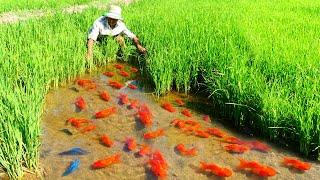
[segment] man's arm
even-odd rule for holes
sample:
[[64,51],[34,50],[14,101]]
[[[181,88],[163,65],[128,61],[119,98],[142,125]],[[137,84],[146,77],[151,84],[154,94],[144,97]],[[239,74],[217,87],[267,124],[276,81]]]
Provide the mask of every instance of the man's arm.
[[95,41],[93,39],[89,38],[87,42],[87,57],[88,61],[90,59],[92,59],[93,55],[93,46]]
[[144,52],[145,54],[147,50],[145,50],[147,49],[143,47],[140,42],[138,38],[135,36],[134,38],[133,36],[133,41],[135,45],[140,52],[144,54]]

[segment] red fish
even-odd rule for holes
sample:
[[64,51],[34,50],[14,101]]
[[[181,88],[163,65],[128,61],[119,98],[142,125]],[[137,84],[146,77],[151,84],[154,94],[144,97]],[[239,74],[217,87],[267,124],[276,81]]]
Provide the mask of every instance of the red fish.
[[128,104],[129,103],[129,99],[127,95],[123,93],[120,93],[119,98],[120,104]]
[[200,169],[204,171],[208,171],[211,172],[217,176],[224,177],[228,177],[232,175],[232,171],[231,170],[226,168],[222,168],[217,165],[213,163],[209,164],[204,162],[200,162]]
[[75,104],[80,110],[82,110],[86,107],[86,103],[83,98],[83,96],[82,98],[81,96],[77,98]]
[[132,109],[137,109],[139,105],[139,101],[137,100],[131,100],[130,103],[129,108]]
[[207,128],[206,131],[208,133],[211,135],[213,135],[217,137],[221,137],[219,138],[224,137],[226,136],[226,133],[225,133],[219,129],[217,128]]
[[164,129],[158,129],[158,130],[146,133],[145,133],[143,137],[145,138],[143,139],[151,139],[156,138],[160,136],[163,136],[164,134]]
[[120,162],[120,154],[118,153],[101,160],[99,160],[93,163],[91,167],[94,169],[97,169],[104,168],[113,164],[115,164]]
[[106,72],[102,74],[105,74],[103,75],[110,77],[112,77],[116,74],[113,72]]
[[110,96],[107,91],[104,91],[100,93],[100,98],[106,101],[109,101],[111,97]]
[[108,82],[110,86],[111,86],[117,89],[121,89],[123,87],[123,83],[122,85],[121,83],[117,81],[109,80]]
[[203,118],[204,121],[208,122],[212,121],[210,119],[210,116],[208,115],[204,115]]
[[138,153],[141,157],[142,156],[150,154],[151,150],[151,148],[147,145],[142,145],[142,147],[139,151]]
[[209,138],[210,136],[211,135],[206,132],[201,130],[197,130],[196,132],[195,130],[195,135],[199,137],[205,138]]
[[261,177],[270,177],[276,175],[276,170],[274,168],[267,166],[263,166],[258,168],[253,168],[251,171],[252,173],[257,175]]
[[129,84],[128,86],[129,88],[134,90],[137,89],[137,86],[133,85],[134,84]]
[[151,167],[151,171],[153,172],[155,176],[162,178],[166,178],[167,174],[168,165],[166,161],[160,151],[156,151],[150,155],[149,163]]
[[170,123],[176,127],[181,128],[179,129],[186,127],[186,125],[184,121],[179,119],[175,119]]
[[102,135],[100,139],[102,143],[108,147],[111,147],[113,145],[113,141],[106,135]]
[[176,98],[175,101],[178,105],[183,106],[186,104],[179,98]]
[[122,70],[118,73],[122,76],[125,77],[129,77],[131,75],[129,73],[123,70]]
[[243,159],[240,159],[240,163],[237,168],[241,170],[246,170],[248,169],[252,173],[262,177],[267,177],[276,175],[276,170],[271,167],[263,165],[260,164],[254,161],[247,161]]
[[233,144],[229,144],[229,145],[224,146],[225,150],[229,151],[227,152],[236,153],[243,153],[249,150],[249,147],[248,147],[244,145]]
[[187,109],[183,109],[181,113],[184,115],[188,117],[192,117],[192,116],[191,112]]
[[249,146],[251,149],[263,152],[267,152],[271,150],[271,148],[267,145],[258,141],[252,141],[250,142],[245,142],[245,144]]
[[138,72],[138,69],[134,67],[133,67],[129,70],[134,73]]
[[110,115],[115,113],[117,109],[115,108],[117,107],[109,107],[111,108],[107,108],[101,111],[95,113],[95,117],[98,119],[99,118],[104,118],[110,116]]
[[126,144],[126,148],[130,151],[135,150],[136,146],[136,142],[134,138],[127,138],[125,144]]
[[76,83],[80,86],[87,89],[96,89],[96,85],[94,81],[86,79],[79,79],[75,81],[77,82]]
[[298,170],[303,171],[309,170],[311,168],[311,164],[306,162],[303,162],[299,160],[292,157],[284,157],[283,162],[282,162],[285,166],[290,167],[292,167]]
[[175,112],[176,110],[175,109],[170,103],[166,102],[167,103],[163,103],[162,106],[163,108],[170,112]]
[[183,145],[185,144],[179,143],[181,144],[176,145],[175,149],[178,151],[179,151],[180,154],[184,156],[193,156],[197,155],[197,151],[195,147],[194,147],[190,149],[185,149],[187,148]]
[[241,145],[246,144],[246,142],[239,139],[233,136],[228,136],[230,137],[225,137],[224,140],[228,143],[234,144],[238,144]]
[[152,123],[152,116],[151,112],[148,107],[149,106],[143,105],[141,105],[137,113],[138,115],[138,117],[141,123],[142,123],[146,126],[149,127]]
[[248,169],[258,168],[262,166],[257,162],[255,161],[247,161],[243,159],[238,159],[240,160],[240,164],[238,165],[237,169],[241,170]]
[[78,119],[79,118],[72,118],[74,117],[70,118],[66,121],[72,124],[71,125],[77,128],[80,128],[83,123],[89,123],[90,121],[86,119],[82,118]]
[[123,69],[124,67],[124,66],[120,64],[116,64],[113,66],[117,69]]
[[82,131],[82,133],[88,132],[96,129],[96,126],[94,125],[90,125],[85,127],[84,128]]

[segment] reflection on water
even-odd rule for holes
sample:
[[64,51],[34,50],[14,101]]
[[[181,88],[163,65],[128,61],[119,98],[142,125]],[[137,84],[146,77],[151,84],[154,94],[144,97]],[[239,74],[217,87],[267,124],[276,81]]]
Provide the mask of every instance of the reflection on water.
[[[230,154],[222,148],[226,144],[216,137],[202,138],[184,133],[169,124],[175,118],[187,119],[180,113],[185,107],[179,107],[173,100],[178,97],[187,102],[186,106],[189,107],[194,119],[198,121],[202,127],[217,127],[228,133],[245,140],[253,140],[253,138],[244,137],[225,128],[211,116],[212,123],[205,122],[202,118],[205,113],[210,113],[210,105],[204,100],[182,94],[172,93],[159,99],[154,99],[140,83],[140,79],[134,74],[129,78],[124,78],[117,74],[111,79],[120,81],[127,85],[131,83],[138,86],[138,90],[133,90],[125,86],[119,90],[111,88],[107,83],[110,78],[101,73],[108,71],[118,71],[111,65],[101,70],[99,74],[91,75],[86,75],[80,78],[94,80],[98,86],[96,90],[87,90],[73,83],[68,84],[64,87],[50,91],[46,98],[46,103],[42,123],[41,165],[44,170],[44,179],[157,179],[150,171],[148,164],[148,157],[140,157],[135,154],[143,143],[151,146],[153,150],[160,150],[169,164],[168,179],[220,179],[210,173],[204,173],[199,170],[199,162],[203,161],[215,163],[233,170],[233,175],[228,179],[258,179],[258,177],[249,173],[234,171],[239,163],[238,158],[254,160],[266,165],[274,167],[278,172],[276,176],[269,179],[320,179],[319,171],[320,165],[314,162],[311,169],[305,173],[298,173],[281,165],[280,162],[284,156],[292,156],[292,154],[273,147],[271,152],[265,153],[253,151],[243,154]],[[136,99],[142,104],[147,104],[152,112],[153,122],[151,127],[145,128],[136,117],[136,111],[118,103],[119,93],[126,93],[130,99]],[[97,128],[91,132],[83,133],[65,122],[70,117],[90,119]],[[103,169],[93,170],[89,167],[95,162],[116,153],[121,153],[121,162]],[[183,157],[174,148],[178,143],[182,143],[189,147],[197,147],[199,155],[192,157]],[[117,113],[102,119],[95,119],[94,113],[113,106],[117,107]],[[156,130],[160,128],[165,129],[165,136],[149,140],[143,140],[143,133]],[[58,154],[74,147],[78,147],[89,152],[87,155],[62,156]],[[68,176],[62,177],[63,172],[74,159],[79,159],[81,163],[78,169]],[[138,144],[138,148],[134,151],[124,151],[124,142],[127,137],[134,137]],[[73,105],[78,96],[83,96],[87,104],[87,108],[80,111]],[[115,144],[110,148],[101,144],[99,139],[102,134],[107,134]],[[177,110],[175,113],[170,113],[159,106],[163,102],[171,102]],[[111,100],[107,102],[100,99],[99,92],[106,90],[110,94]],[[129,73],[130,69],[126,64],[125,68]]]

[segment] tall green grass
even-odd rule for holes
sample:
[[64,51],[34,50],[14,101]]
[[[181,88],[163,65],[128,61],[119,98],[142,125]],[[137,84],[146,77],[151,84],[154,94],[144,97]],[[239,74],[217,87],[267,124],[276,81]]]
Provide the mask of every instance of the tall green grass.
[[103,12],[96,9],[91,9],[83,14],[68,15],[60,14],[53,15],[41,21],[37,20],[33,20],[17,24],[0,26],[0,77],[0,98],[0,166],[3,167],[11,178],[22,177],[24,167],[36,172],[39,165],[40,127],[40,121],[43,109],[45,95],[50,87],[55,87],[73,79],[78,75],[84,73],[86,69],[93,70],[96,65],[105,65],[112,60],[116,51],[114,47],[109,48],[100,58],[96,58],[92,61],[85,61],[87,31],[92,24]]
[[[150,0],[134,4],[124,11],[129,25],[138,30],[137,34],[142,36],[142,41],[148,46],[150,54],[147,67],[155,85],[157,94],[162,94],[170,90],[174,87],[185,92],[196,87],[197,83],[204,83],[219,115],[229,118],[229,122],[237,127],[253,129],[255,133],[285,146],[289,145],[304,154],[319,158],[320,134],[319,110],[320,104],[319,65],[320,45],[319,38],[320,34],[319,13],[320,2],[308,0],[297,0],[281,1],[269,0],[265,1],[233,0],[228,1],[216,0],[197,0],[193,1],[183,0]],[[199,76],[203,76],[203,82],[198,82]]]
[[64,7],[70,5],[76,5],[85,3],[89,2],[93,2],[95,0],[0,0],[0,13],[6,12],[9,11],[26,10],[37,9],[59,8]]

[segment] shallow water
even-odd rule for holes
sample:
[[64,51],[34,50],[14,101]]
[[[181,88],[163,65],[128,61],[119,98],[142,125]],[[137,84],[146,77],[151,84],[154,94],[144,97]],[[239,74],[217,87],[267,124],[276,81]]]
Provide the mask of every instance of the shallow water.
[[[157,179],[150,171],[147,163],[148,157],[139,157],[135,155],[139,148],[132,152],[127,152],[124,148],[124,142],[127,136],[135,138],[138,144],[150,144],[153,150],[160,150],[169,164],[168,179],[222,179],[217,176],[199,171],[199,161],[205,161],[211,163],[215,163],[222,167],[226,167],[233,170],[233,175],[227,179],[260,179],[257,176],[247,173],[235,171],[236,167],[239,163],[238,158],[243,158],[249,160],[254,160],[266,165],[274,167],[278,172],[276,176],[269,179],[320,179],[320,166],[318,162],[312,162],[312,168],[304,173],[300,173],[282,166],[280,162],[284,156],[296,156],[291,153],[273,146],[269,144],[272,148],[271,152],[267,153],[252,151],[242,154],[231,154],[225,151],[223,147],[226,143],[222,142],[219,138],[211,137],[206,139],[197,137],[183,133],[178,129],[169,124],[175,118],[188,119],[179,112],[185,107],[177,107],[173,101],[175,97],[181,97],[184,101],[194,105],[198,103],[201,104],[206,104],[205,100],[199,99],[176,93],[172,93],[160,99],[155,98],[140,85],[139,90],[132,90],[126,87],[119,90],[114,89],[108,86],[106,82],[109,78],[103,75],[102,72],[111,70],[115,71],[114,66],[110,65],[102,69],[99,74],[87,75],[80,78],[94,80],[98,85],[97,90],[87,90],[73,83],[68,84],[56,90],[51,90],[46,97],[45,111],[43,115],[42,126],[41,166],[44,171],[44,179]],[[136,110],[129,110],[126,105],[120,105],[118,102],[119,93],[126,93],[130,99],[136,99],[141,103],[146,103],[152,111],[153,117],[153,125],[149,128],[144,128],[135,116]],[[75,117],[91,119],[98,128],[88,133],[82,133],[69,124],[66,124],[66,120],[71,117]],[[217,127],[231,135],[233,135],[244,140],[253,140],[256,138],[249,138],[233,132],[226,128],[211,116],[212,123],[208,123],[202,120],[203,114],[194,110],[190,109],[193,115],[193,119],[197,119],[201,123],[202,127]],[[121,163],[113,165],[104,169],[92,170],[90,166],[97,160],[104,158],[118,152],[121,153]],[[198,148],[198,155],[194,157],[185,157],[178,154],[173,148],[179,143],[183,143],[188,147],[194,146]],[[94,119],[94,113],[110,106],[117,106],[117,113],[106,118],[100,119]],[[143,133],[161,128],[165,128],[165,136],[160,137],[152,140],[143,140]],[[74,147],[79,147],[90,152],[86,155],[70,156],[60,156],[57,154],[70,149]],[[62,177],[63,173],[68,166],[70,162],[78,157],[81,160],[79,169],[66,177]],[[99,138],[100,134],[107,134],[115,143],[114,147],[108,148],[100,143]],[[75,100],[79,95],[83,97],[87,103],[87,108],[81,111],[76,108],[74,104]],[[175,113],[170,113],[159,106],[163,101],[171,101],[177,110]],[[111,96],[111,100],[107,102],[100,100],[98,92],[105,89]],[[135,80],[124,78],[116,75],[113,79],[139,84],[140,80]],[[64,129],[69,131],[73,134],[66,133]]]

